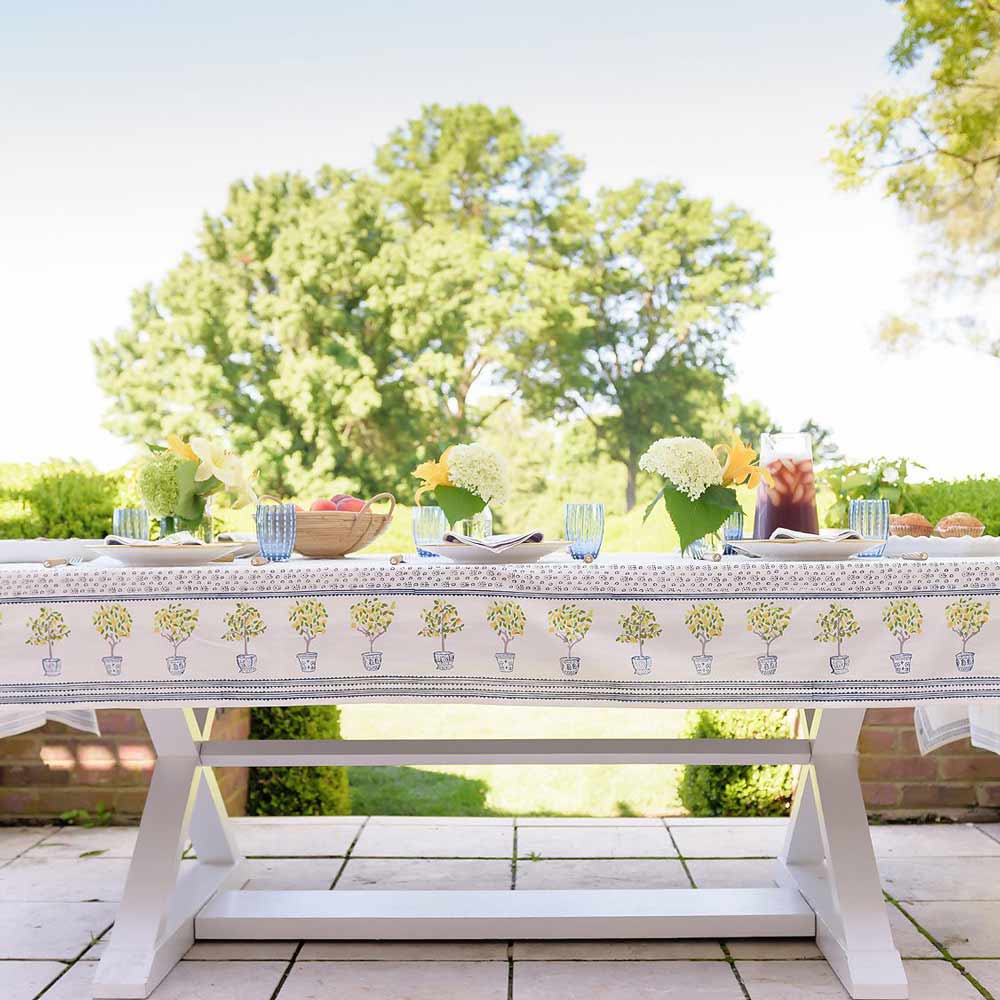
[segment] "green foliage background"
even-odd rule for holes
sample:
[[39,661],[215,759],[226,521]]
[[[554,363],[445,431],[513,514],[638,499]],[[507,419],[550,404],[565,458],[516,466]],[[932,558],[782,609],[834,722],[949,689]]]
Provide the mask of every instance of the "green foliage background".
[[[690,814],[697,816],[786,816],[790,806],[792,793],[792,766],[732,765],[722,766],[686,765],[678,786],[678,797]],[[773,710],[739,711],[701,710],[689,713],[684,736],[692,738],[718,738],[737,739],[790,737],[792,733],[788,712]]]
[[[337,815],[350,813],[350,791],[346,769],[339,767],[306,767],[297,768],[260,767],[251,769],[247,810],[249,815],[270,816],[295,815]],[[250,735],[251,739],[340,739],[340,710],[335,706],[302,706],[275,708],[252,708]]]

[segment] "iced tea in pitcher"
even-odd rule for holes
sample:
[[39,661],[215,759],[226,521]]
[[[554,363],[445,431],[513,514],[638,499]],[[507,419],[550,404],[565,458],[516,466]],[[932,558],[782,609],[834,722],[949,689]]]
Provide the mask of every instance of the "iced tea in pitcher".
[[754,529],[754,539],[768,539],[776,528],[783,528],[818,534],[818,522],[810,435],[806,433],[762,434],[759,465],[770,472],[774,480],[773,487],[762,481],[758,488]]

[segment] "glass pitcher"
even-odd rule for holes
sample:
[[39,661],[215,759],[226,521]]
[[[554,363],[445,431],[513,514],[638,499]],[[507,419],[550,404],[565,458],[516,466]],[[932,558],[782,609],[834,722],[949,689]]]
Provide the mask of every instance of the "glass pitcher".
[[774,479],[774,486],[769,486],[763,482],[758,487],[754,528],[754,538],[767,540],[778,527],[818,534],[818,525],[811,437],[807,432],[762,434],[759,465],[770,472]]

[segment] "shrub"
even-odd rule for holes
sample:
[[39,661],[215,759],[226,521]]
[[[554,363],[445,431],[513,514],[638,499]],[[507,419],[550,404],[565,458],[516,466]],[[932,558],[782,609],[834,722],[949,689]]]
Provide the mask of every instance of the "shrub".
[[[350,794],[346,769],[342,767],[259,767],[250,769],[248,814],[263,816],[296,815],[341,815],[350,813]],[[340,739],[340,710],[334,705],[252,709],[250,736],[257,739]]]
[[[788,814],[792,793],[792,769],[790,765],[750,765],[746,764],[718,766],[696,764],[685,766],[678,786],[678,798],[692,816],[779,816]],[[738,739],[790,737],[791,729],[788,713],[782,710],[724,711],[700,710],[688,714],[684,736],[695,738],[723,738]]]
[[90,466],[65,463],[50,463],[44,466],[6,466],[0,472],[0,523],[0,538],[47,538],[102,538],[111,530],[113,510],[118,501],[122,487],[122,478],[118,473],[104,474]]
[[944,516],[959,511],[971,513],[986,525],[986,533],[990,535],[1000,535],[1000,479],[981,476],[952,482],[933,480],[910,487],[912,510],[922,514],[934,523]]

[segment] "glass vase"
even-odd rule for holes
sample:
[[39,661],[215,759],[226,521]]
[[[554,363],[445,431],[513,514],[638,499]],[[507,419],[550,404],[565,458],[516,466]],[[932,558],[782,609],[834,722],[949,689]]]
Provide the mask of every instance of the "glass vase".
[[212,543],[214,539],[213,512],[210,497],[206,497],[202,516],[196,519],[185,519],[175,515],[159,518],[159,538],[163,539],[167,536],[180,532],[189,532],[198,540],[205,543]]
[[710,558],[715,558],[722,554],[723,543],[718,533],[714,533],[705,536],[693,542],[681,552],[682,557],[699,559]]
[[492,536],[492,515],[488,505],[480,512],[471,517],[458,521],[453,528],[453,533],[479,539],[484,539]]

